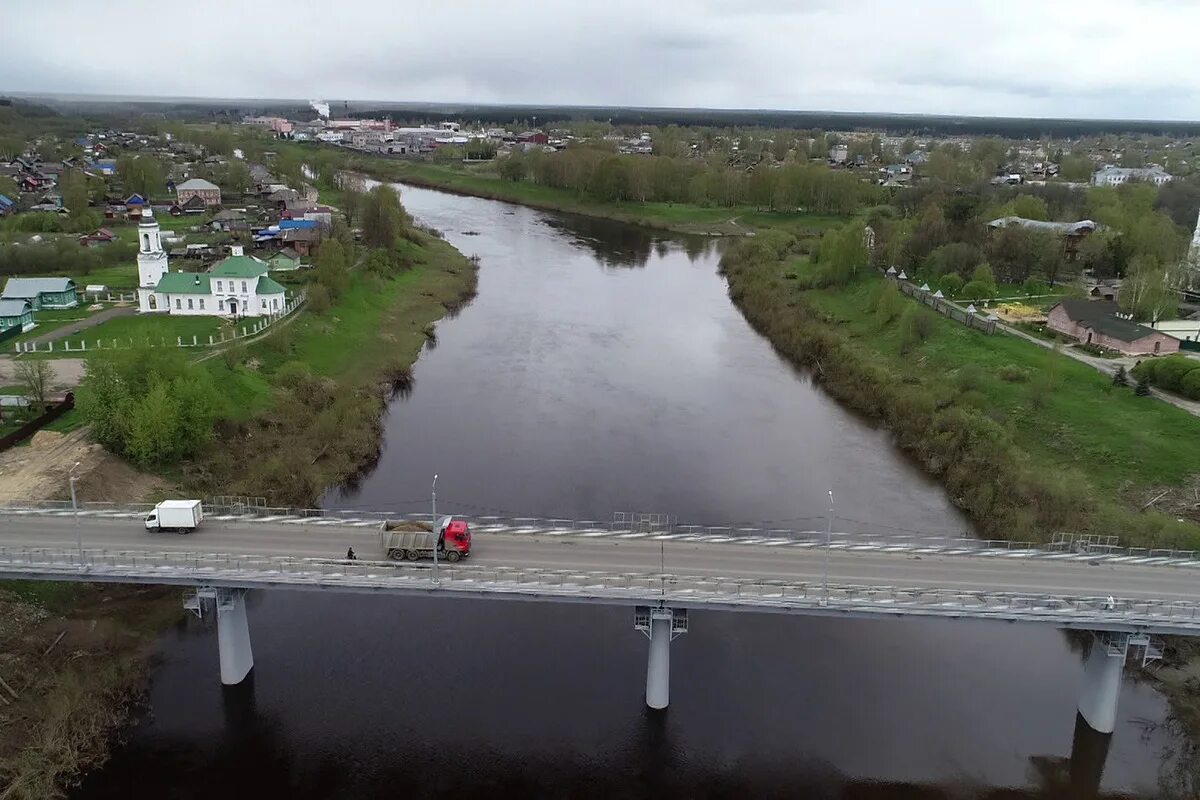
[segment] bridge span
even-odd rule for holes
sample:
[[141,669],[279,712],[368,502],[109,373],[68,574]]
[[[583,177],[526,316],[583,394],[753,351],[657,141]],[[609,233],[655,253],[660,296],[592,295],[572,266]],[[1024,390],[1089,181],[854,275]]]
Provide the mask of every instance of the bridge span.
[[[199,530],[187,536],[148,533],[140,523],[141,510],[98,507],[75,512],[58,508],[0,509],[0,578],[166,584],[196,588],[187,606],[198,613],[216,606],[222,682],[235,685],[247,676],[254,665],[243,595],[252,588],[281,588],[632,605],[635,625],[648,636],[647,704],[662,709],[669,703],[670,640],[688,631],[688,610],[749,611],[867,618],[930,617],[985,619],[1092,631],[1093,641],[1084,671],[1079,713],[1099,732],[1113,731],[1122,672],[1131,651],[1145,662],[1161,656],[1161,634],[1200,635],[1200,560],[1183,554],[1104,553],[979,547],[960,540],[899,543],[841,533],[824,544],[803,536],[691,535],[570,525],[479,525],[471,558],[455,565],[382,561],[376,520],[223,514],[208,518]],[[360,560],[343,560],[347,547],[354,547]]]

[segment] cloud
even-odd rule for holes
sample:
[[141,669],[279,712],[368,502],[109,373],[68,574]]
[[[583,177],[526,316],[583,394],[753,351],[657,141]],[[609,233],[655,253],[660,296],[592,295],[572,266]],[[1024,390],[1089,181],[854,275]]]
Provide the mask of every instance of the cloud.
[[[97,16],[84,0],[61,0],[53,3],[11,3],[0,31],[0,91],[415,101],[809,109],[1026,116],[1200,118],[1200,74],[1195,69],[1191,33],[1200,28],[1200,4],[1178,0],[1024,0],[959,2],[862,0],[853,4],[821,0],[608,0],[604,3],[472,0],[444,3],[409,0],[296,0],[285,7],[263,8],[238,0],[183,4],[149,0],[124,0]],[[28,31],[54,31],[79,18],[88,23],[70,36],[29,36]]]

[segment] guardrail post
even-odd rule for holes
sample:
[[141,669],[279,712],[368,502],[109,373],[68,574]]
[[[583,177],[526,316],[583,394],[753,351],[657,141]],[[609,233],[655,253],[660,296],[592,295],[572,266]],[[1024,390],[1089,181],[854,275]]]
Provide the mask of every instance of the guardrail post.
[[224,685],[236,685],[245,679],[253,667],[253,658],[245,605],[246,589],[217,589],[217,614],[218,640],[221,680]]

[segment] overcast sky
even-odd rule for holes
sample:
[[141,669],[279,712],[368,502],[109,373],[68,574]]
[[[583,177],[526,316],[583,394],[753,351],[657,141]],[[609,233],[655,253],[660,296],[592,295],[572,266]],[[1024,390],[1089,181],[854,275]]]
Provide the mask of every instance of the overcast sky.
[[1200,27],[1198,0],[703,0],[341,0],[258,3],[253,0],[127,0],[98,4],[93,0],[5,0],[0,16],[0,91],[228,97],[792,109],[1024,116],[1200,119],[1200,63],[1194,38]]

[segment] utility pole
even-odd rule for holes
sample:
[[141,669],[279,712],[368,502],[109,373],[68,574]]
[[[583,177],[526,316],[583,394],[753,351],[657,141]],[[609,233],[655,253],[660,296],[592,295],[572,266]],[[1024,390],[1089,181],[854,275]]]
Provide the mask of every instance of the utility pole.
[[829,501],[829,509],[826,540],[825,544],[823,577],[822,582],[822,595],[821,604],[825,606],[828,602],[828,582],[829,562],[833,521],[835,512],[833,492],[829,489],[828,493]]
[[433,572],[433,579],[434,583],[438,583],[439,579],[438,572],[438,547],[440,543],[440,534],[436,511],[436,484],[438,476],[435,472],[433,479],[431,492],[432,498],[432,527],[434,539],[433,557],[434,561]]
[[76,490],[76,482],[75,469],[79,467],[81,462],[76,461],[72,467],[69,474],[69,482],[72,506],[73,510],[73,519],[77,534],[77,542],[80,560],[80,564],[82,567],[82,535],[78,520],[78,514]]

